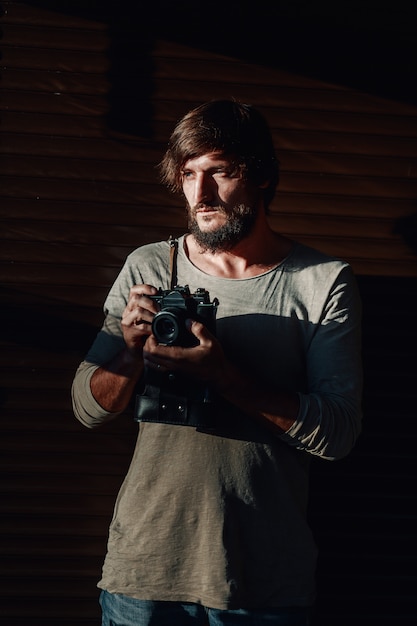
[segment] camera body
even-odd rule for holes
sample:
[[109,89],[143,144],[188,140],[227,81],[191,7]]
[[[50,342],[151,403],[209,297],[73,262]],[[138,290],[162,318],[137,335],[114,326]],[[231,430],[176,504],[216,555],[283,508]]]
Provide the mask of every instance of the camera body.
[[[151,422],[192,426],[202,431],[211,431],[215,428],[216,418],[213,401],[213,395],[206,382],[195,379],[180,372],[162,371],[147,368],[138,389],[134,411],[134,419],[139,422]],[[159,343],[170,346],[192,347],[199,344],[197,339],[186,327],[186,319],[192,319],[202,322],[212,334],[215,334],[215,319],[219,301],[215,298],[211,303],[208,291],[202,288],[197,289],[195,293],[191,293],[188,285],[183,287],[179,286],[166,290],[160,288],[157,294],[149,297],[159,305],[160,311],[154,315],[152,326],[152,332]]]
[[177,345],[185,347],[197,346],[198,340],[187,330],[185,322],[188,318],[201,322],[215,335],[215,321],[218,304],[217,298],[210,302],[209,292],[203,288],[199,288],[192,294],[187,284],[185,287],[177,286],[172,289],[164,290],[160,288],[157,294],[149,297],[159,305],[160,310],[154,317],[152,323],[152,331],[158,342],[165,345]]

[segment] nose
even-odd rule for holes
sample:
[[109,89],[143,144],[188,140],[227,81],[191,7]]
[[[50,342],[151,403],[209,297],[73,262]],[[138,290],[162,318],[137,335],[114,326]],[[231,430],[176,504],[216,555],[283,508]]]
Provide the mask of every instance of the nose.
[[212,178],[208,175],[204,173],[199,173],[195,180],[194,194],[194,198],[195,204],[206,202],[210,201],[213,197],[214,191],[213,186],[213,182]]

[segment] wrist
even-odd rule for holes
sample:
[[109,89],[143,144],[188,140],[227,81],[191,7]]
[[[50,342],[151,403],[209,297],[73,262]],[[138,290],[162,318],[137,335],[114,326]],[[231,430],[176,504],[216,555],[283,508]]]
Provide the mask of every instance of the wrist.
[[224,367],[219,370],[215,380],[213,381],[213,385],[216,391],[221,395],[225,397],[232,393],[233,389],[236,387],[237,377],[237,372],[231,364],[225,364]]
[[143,352],[142,348],[131,348],[127,347],[121,352],[115,362],[114,362],[112,370],[122,376],[130,377],[134,377],[143,370]]

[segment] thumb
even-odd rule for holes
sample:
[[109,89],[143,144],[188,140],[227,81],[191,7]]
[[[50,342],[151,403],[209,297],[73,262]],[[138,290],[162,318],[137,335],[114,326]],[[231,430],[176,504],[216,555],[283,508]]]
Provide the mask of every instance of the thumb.
[[190,332],[199,340],[200,344],[206,339],[209,339],[211,336],[209,332],[205,326],[200,322],[190,319],[186,319],[186,326],[189,332]]

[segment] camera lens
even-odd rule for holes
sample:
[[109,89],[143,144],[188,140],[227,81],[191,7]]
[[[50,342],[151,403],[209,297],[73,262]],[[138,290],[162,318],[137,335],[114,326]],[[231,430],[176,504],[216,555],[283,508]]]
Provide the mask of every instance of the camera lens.
[[168,311],[163,311],[156,314],[153,320],[152,329],[154,335],[159,343],[167,345],[173,345],[177,340],[180,333],[177,316],[175,314]]

